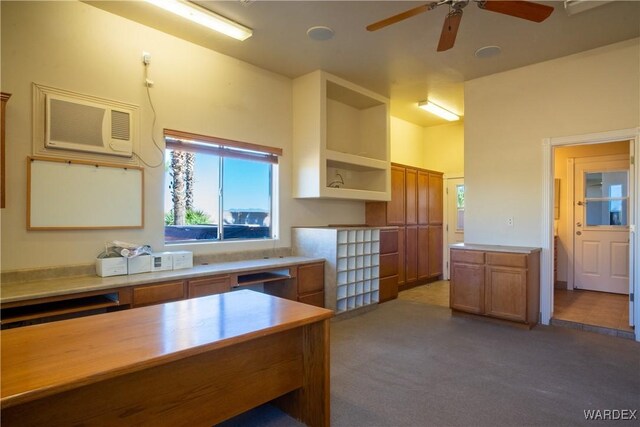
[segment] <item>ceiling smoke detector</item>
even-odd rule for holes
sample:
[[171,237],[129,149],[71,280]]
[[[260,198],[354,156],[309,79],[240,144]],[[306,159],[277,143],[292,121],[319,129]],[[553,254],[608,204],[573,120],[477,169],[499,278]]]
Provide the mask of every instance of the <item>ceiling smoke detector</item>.
[[501,52],[501,48],[498,46],[486,46],[481,48],[480,48],[475,51],[475,56],[480,59],[490,58],[493,57],[498,56]]

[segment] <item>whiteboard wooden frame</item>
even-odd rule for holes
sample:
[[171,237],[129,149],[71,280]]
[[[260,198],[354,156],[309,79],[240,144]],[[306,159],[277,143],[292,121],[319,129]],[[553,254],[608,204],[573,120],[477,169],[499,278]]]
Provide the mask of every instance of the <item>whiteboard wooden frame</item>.
[[[142,167],[83,160],[54,158],[34,156],[27,159],[27,230],[90,230],[113,229],[144,229],[144,171]],[[66,203],[48,204],[32,198],[44,193],[42,188],[43,182],[38,182],[34,175],[33,162],[48,162],[64,166],[57,171],[61,173],[71,171],[84,179],[74,179],[70,186],[62,190],[47,182],[47,192],[53,191],[54,195],[58,191],[75,195],[73,204]],[[53,212],[46,209],[50,205],[56,209],[56,214],[50,216],[69,218],[67,223],[47,223],[45,217]],[[101,177],[88,175],[94,169],[112,179],[115,177],[122,182],[100,182]],[[113,184],[102,199],[90,195]],[[76,218],[96,218],[96,224],[84,224]],[[118,169],[130,172],[126,177],[114,175],[113,171]],[[128,209],[118,209],[125,202]],[[113,218],[112,222],[105,218]],[[96,216],[96,212],[102,213]]]

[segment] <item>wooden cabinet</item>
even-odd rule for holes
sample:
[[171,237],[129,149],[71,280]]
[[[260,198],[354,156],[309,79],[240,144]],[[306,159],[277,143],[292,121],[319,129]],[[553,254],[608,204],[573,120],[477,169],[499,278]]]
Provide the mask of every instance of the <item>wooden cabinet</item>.
[[217,294],[227,292],[231,290],[231,283],[230,276],[226,275],[222,276],[213,276],[191,279],[187,280],[188,294],[188,298],[193,298]]
[[539,261],[540,251],[536,248],[522,248],[527,252],[496,252],[488,250],[466,250],[451,248],[451,274],[450,305],[452,309],[523,323],[532,326],[538,322],[539,310]]
[[299,266],[297,270],[297,301],[320,307],[324,307],[324,262],[304,265]]
[[384,302],[393,299],[397,298],[398,292],[398,254],[398,231],[394,228],[380,231],[380,302]]
[[180,300],[186,298],[185,285],[184,281],[180,280],[178,281],[174,281],[156,284],[140,286],[133,288],[132,299],[132,307],[138,307]]
[[6,177],[5,140],[5,118],[6,104],[12,94],[4,93],[0,93],[0,145],[0,208],[5,208],[6,190],[6,184],[5,182]]
[[392,190],[390,202],[367,202],[365,212],[367,224],[373,226],[398,225],[398,264],[398,287],[404,289],[436,279],[442,274],[443,202],[442,173],[417,168],[398,164],[392,164],[391,171]]
[[418,225],[418,205],[417,194],[418,178],[418,171],[414,169],[405,169],[405,225]]

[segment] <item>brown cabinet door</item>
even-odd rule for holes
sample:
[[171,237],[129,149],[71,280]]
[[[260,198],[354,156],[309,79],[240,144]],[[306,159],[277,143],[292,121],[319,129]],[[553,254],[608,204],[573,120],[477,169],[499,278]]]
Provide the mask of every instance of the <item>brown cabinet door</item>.
[[404,227],[399,227],[397,231],[398,237],[398,286],[406,284],[406,266],[405,262],[406,244],[405,246],[406,228]]
[[418,223],[417,202],[417,185],[418,175],[416,170],[412,169],[406,169],[405,174],[405,193],[406,197],[405,204],[405,211],[406,225],[415,225]]
[[418,178],[417,193],[418,205],[417,203],[418,211],[418,224],[423,225],[429,225],[429,173],[422,171],[418,171]]
[[418,226],[406,226],[405,247],[405,263],[406,267],[405,278],[405,284],[411,284],[417,280],[418,270]]
[[387,202],[387,225],[403,225],[405,218],[405,171],[403,167],[391,166],[391,201]]
[[298,295],[310,293],[323,292],[324,290],[324,262],[319,263],[298,266],[297,276],[298,288]]
[[324,307],[324,291],[304,295],[297,298],[299,302],[319,307]]
[[397,252],[392,254],[388,254],[380,255],[380,270],[379,276],[382,278],[390,276],[396,276],[398,268],[398,256]]
[[514,321],[526,322],[527,309],[526,305],[527,297],[527,269],[522,269],[487,265],[486,270],[485,309],[486,314],[491,316]]
[[380,285],[379,302],[384,302],[393,299],[397,298],[398,294],[398,276],[391,276],[380,279]]
[[430,254],[429,241],[429,226],[418,226],[417,237],[417,276],[418,280],[426,279],[430,276],[429,273],[430,270],[429,265]]
[[398,253],[398,231],[395,229],[389,229],[385,230],[380,230],[380,254]]
[[443,253],[443,226],[429,226],[428,237],[428,244],[429,248],[428,253],[429,263],[429,277],[435,277],[442,275]]
[[230,277],[228,276],[214,276],[210,277],[207,277],[188,280],[188,292],[189,298],[193,298],[223,293],[231,290]]
[[430,173],[429,176],[429,202],[428,211],[429,209],[428,217],[430,225],[438,225],[443,223],[443,182],[442,175]]
[[478,314],[484,314],[485,273],[483,265],[478,265],[459,263],[452,263],[450,271],[451,275],[450,280],[450,307],[457,310]]
[[186,298],[185,291],[184,281],[175,281],[173,282],[169,282],[144,286],[140,286],[133,288],[132,306],[137,307],[174,301]]

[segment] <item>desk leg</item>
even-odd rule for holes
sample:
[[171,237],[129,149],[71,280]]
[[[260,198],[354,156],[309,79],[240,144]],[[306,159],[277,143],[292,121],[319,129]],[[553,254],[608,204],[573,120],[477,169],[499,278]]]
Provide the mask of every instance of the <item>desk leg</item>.
[[293,417],[312,427],[328,427],[330,423],[330,344],[329,336],[330,328],[329,319],[304,326],[302,339],[304,364],[303,373],[303,384],[302,388],[289,393],[272,402]]

